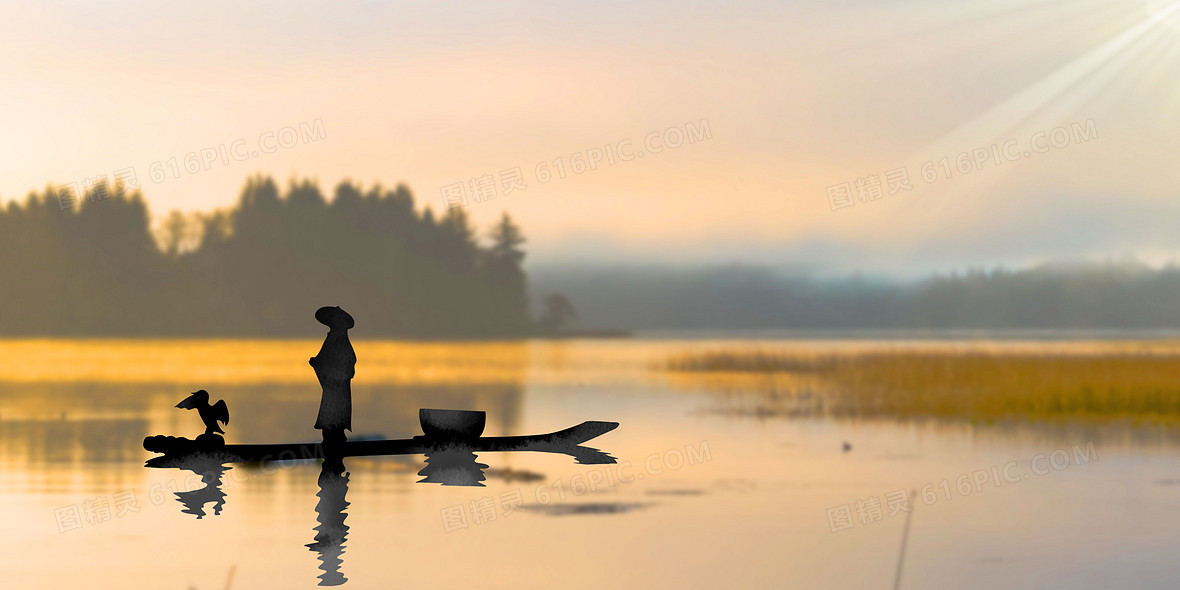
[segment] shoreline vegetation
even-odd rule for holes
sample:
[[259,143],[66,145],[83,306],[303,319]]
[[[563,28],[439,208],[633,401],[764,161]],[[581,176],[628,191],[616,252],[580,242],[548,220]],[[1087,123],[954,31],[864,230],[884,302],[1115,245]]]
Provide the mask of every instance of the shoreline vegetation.
[[1005,421],[1125,421],[1180,426],[1180,348],[1110,351],[1103,353],[1041,353],[974,351],[898,351],[813,355],[755,349],[685,354],[667,360],[663,367],[676,382],[730,392],[757,392],[767,397],[757,411],[767,415],[958,419],[986,423]]
[[363,187],[347,182],[338,185],[329,201],[312,180],[292,180],[284,193],[270,177],[254,176],[247,181],[234,208],[204,213],[173,212],[154,225],[140,190],[128,191],[122,184],[93,186],[76,200],[51,188],[0,208],[0,277],[20,279],[0,281],[0,337],[306,337],[319,332],[311,313],[322,305],[340,305],[358,318],[358,335],[422,340],[473,340],[618,336],[617,332],[576,330],[576,313],[566,297],[554,293],[545,300],[536,320],[532,316],[523,263],[525,236],[506,213],[483,235],[478,234],[461,207],[436,216],[429,206],[418,208],[408,188]]

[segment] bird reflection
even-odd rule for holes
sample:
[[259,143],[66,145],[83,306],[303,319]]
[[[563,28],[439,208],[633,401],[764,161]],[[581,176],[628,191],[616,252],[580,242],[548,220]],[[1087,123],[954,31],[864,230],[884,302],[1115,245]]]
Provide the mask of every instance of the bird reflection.
[[345,473],[343,461],[339,458],[329,458],[324,460],[318,480],[319,488],[317,495],[319,499],[316,508],[318,525],[313,529],[316,531],[315,542],[305,545],[311,550],[319,553],[320,568],[324,573],[319,576],[321,586],[335,586],[344,584],[347,580],[340,571],[348,527],[344,522],[346,518],[345,508],[349,505],[345,498],[347,491],[349,476]]
[[206,515],[205,505],[211,503],[214,515],[219,515],[225,503],[226,494],[222,489],[222,476],[228,468],[222,465],[218,464],[204,471],[196,471],[201,477],[204,487],[194,490],[175,493],[179,502],[186,507],[181,512],[196,515],[199,520]]
[[175,468],[190,471],[200,476],[203,487],[193,490],[174,492],[177,499],[184,507],[182,513],[195,515],[199,520],[207,515],[205,505],[212,503],[213,515],[219,515],[225,503],[226,495],[222,488],[222,476],[229,468],[222,463],[221,459],[205,455],[193,455],[185,457],[156,457],[147,462],[147,467],[166,468]]

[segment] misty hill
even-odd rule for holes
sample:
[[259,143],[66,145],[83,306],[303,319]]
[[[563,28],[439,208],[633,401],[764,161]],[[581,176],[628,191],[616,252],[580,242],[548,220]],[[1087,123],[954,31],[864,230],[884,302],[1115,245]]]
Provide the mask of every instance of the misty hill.
[[408,188],[363,190],[349,183],[339,184],[330,203],[313,182],[293,182],[282,196],[272,179],[259,177],[248,180],[234,209],[199,215],[171,214],[153,235],[150,213],[140,194],[101,184],[78,200],[77,206],[64,207],[52,188],[0,210],[0,335],[108,336],[113,335],[256,336],[308,335],[322,331],[311,315],[321,305],[340,305],[357,318],[356,336],[459,337],[498,337],[524,335],[532,330],[526,293],[521,232],[506,216],[480,241],[460,208],[436,218],[429,208],[417,211]]
[[637,330],[860,329],[1151,329],[1180,328],[1180,268],[1169,266],[1159,269],[1128,263],[1048,265],[1022,270],[976,270],[906,282],[853,277],[825,279],[779,273],[763,267],[729,266],[689,269],[660,266],[552,266],[530,269],[530,284],[535,296],[553,292],[563,292],[577,309],[583,328],[624,327]]

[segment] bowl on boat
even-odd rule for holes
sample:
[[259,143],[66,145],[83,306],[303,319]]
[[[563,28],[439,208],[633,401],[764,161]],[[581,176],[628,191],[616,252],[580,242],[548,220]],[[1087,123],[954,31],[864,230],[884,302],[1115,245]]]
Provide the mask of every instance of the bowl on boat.
[[486,414],[482,411],[452,410],[442,409],[419,409],[419,415],[421,428],[426,436],[433,438],[460,439],[471,439],[480,437],[485,427],[486,419]]

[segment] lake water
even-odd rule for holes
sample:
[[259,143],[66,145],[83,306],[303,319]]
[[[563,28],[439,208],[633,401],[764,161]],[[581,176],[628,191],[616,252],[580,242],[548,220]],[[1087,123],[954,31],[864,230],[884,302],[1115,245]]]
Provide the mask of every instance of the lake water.
[[[231,466],[212,486],[189,470],[144,468],[143,438],[154,433],[193,437],[202,431],[197,415],[172,407],[191,392],[203,388],[229,405],[228,443],[315,441],[319,386],[307,362],[320,341],[102,341],[0,340],[0,507],[10,534],[3,543],[3,586],[17,588],[221,589],[304,588],[347,578],[345,588],[893,588],[907,516],[910,520],[901,588],[1175,588],[1180,586],[1180,443],[1175,430],[1159,426],[1037,424],[978,425],[888,418],[844,420],[771,411],[776,390],[752,378],[674,376],[661,369],[667,358],[687,352],[758,348],[824,353],[898,348],[1015,349],[1035,352],[1093,354],[1146,344],[1056,341],[742,340],[733,338],[444,344],[356,340],[353,435],[404,439],[419,434],[419,407],[486,410],[486,436],[545,433],[590,420],[618,421],[621,427],[587,444],[617,456],[618,465],[579,465],[567,456],[536,453],[480,453],[479,462],[489,465],[484,488],[419,484],[422,456],[345,459],[346,477],[323,479],[318,462]],[[345,499],[343,513],[316,511],[326,496]]]

